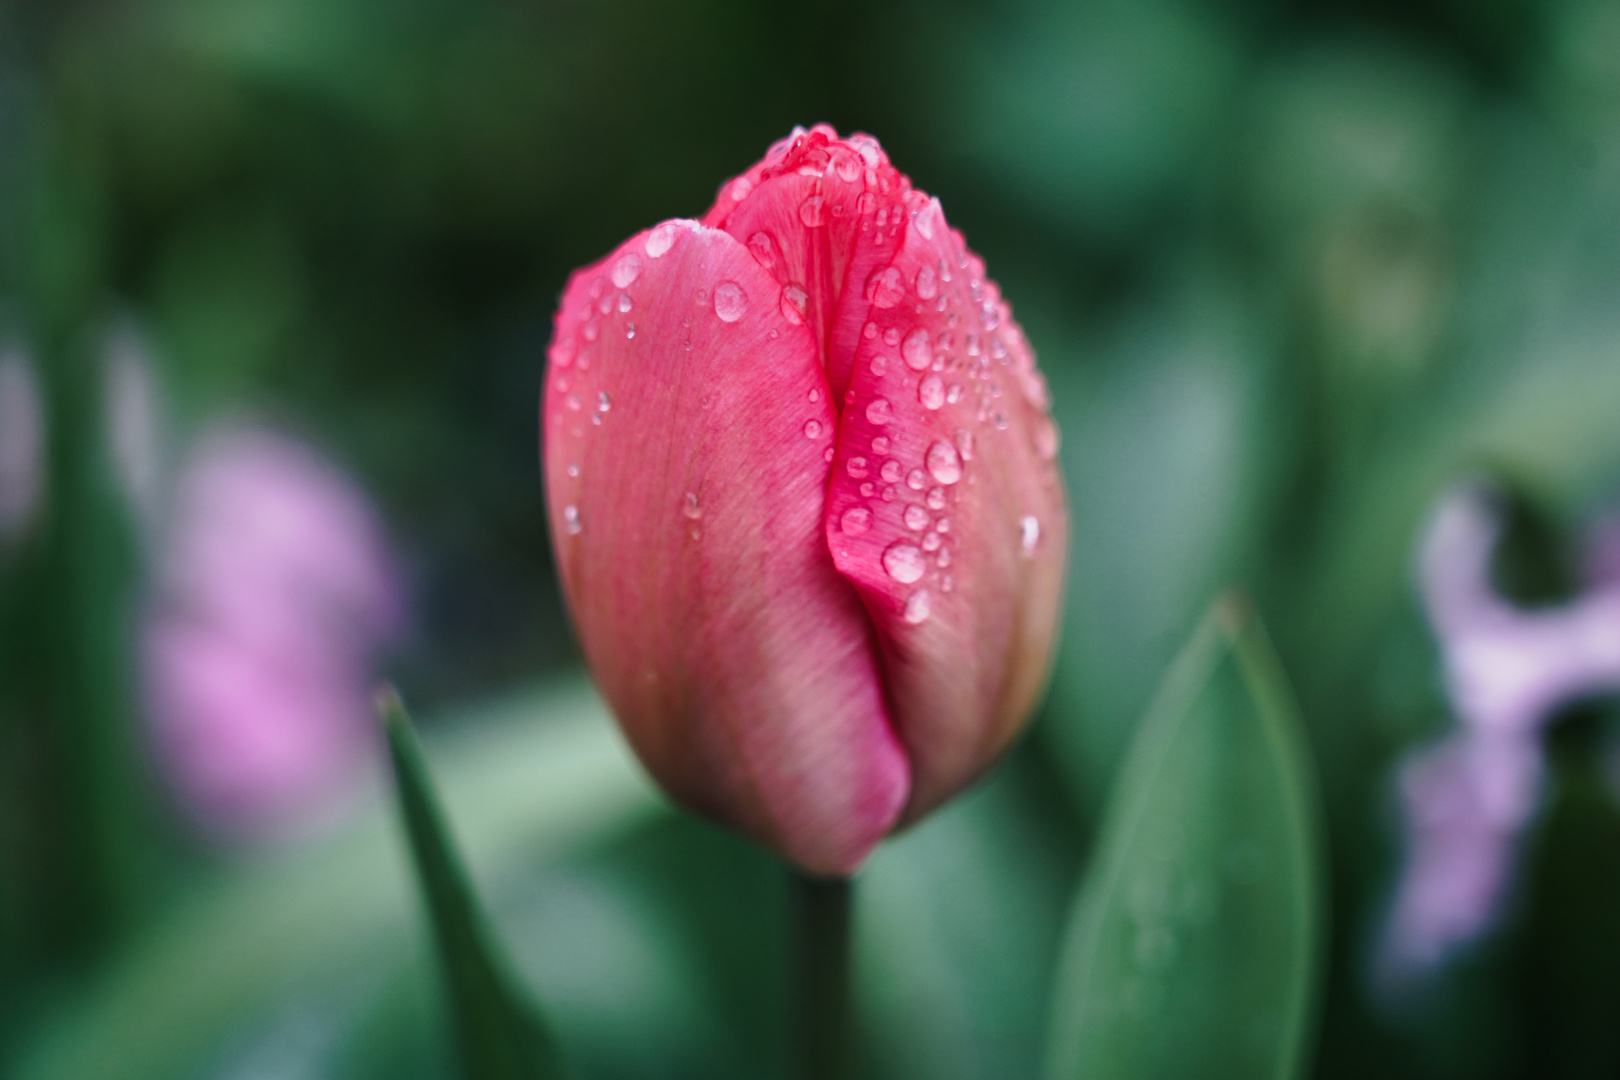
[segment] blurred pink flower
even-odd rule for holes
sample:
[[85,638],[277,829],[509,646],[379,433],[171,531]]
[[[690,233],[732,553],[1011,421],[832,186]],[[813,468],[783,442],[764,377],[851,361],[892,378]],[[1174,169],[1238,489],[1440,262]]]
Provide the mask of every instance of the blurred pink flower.
[[1445,685],[1460,726],[1438,743],[1409,754],[1399,768],[1399,789],[1407,826],[1407,853],[1379,957],[1379,976],[1391,990],[1434,969],[1490,927],[1503,903],[1521,836],[1539,801],[1543,764],[1540,731],[1561,706],[1577,698],[1620,687],[1620,536],[1611,526],[1594,529],[1587,590],[1564,606],[1533,610],[1521,609],[1497,594],[1490,580],[1490,561],[1502,529],[1500,513],[1487,487],[1471,482],[1445,495],[1429,526],[1420,554],[1420,588],[1443,654]]
[[208,831],[232,839],[272,838],[310,831],[340,811],[359,782],[375,742],[369,704],[372,661],[403,621],[402,597],[380,523],[363,493],[311,449],[280,435],[254,428],[228,428],[209,433],[196,447],[179,480],[144,643],[147,707],[158,760],[183,807]]

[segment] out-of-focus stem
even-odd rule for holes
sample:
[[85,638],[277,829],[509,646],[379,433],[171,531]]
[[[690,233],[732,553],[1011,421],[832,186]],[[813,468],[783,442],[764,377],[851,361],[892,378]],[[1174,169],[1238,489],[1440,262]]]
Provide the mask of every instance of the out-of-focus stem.
[[853,1031],[850,980],[852,882],[846,878],[818,878],[794,869],[791,875],[795,941],[796,989],[795,1076],[803,1080],[846,1080],[852,1073]]

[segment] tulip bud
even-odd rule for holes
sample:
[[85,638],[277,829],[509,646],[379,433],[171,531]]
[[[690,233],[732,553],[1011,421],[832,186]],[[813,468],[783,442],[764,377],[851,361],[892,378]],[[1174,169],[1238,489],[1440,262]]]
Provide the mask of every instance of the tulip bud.
[[875,140],[818,127],[775,144],[764,160],[725,185],[703,221],[670,220],[636,236],[570,280],[557,315],[542,404],[545,479],[561,580],[590,666],[640,759],[675,799],[749,834],[815,873],[851,873],[885,834],[924,815],[985,771],[1017,732],[1044,685],[1057,624],[1068,524],[1045,381],[1006,302],[934,201],[893,168]]

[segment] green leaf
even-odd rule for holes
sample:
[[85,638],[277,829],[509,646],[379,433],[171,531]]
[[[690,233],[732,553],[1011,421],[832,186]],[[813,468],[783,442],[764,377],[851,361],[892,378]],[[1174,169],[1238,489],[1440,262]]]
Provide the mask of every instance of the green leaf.
[[[398,968],[400,954],[412,952],[421,930],[403,877],[397,823],[377,797],[369,795],[354,821],[312,846],[226,863],[216,878],[201,883],[39,1022],[14,1061],[0,1061],[0,1075],[19,1080],[167,1080],[213,1074],[222,1051],[272,1018],[312,1000],[333,1015],[343,1002]],[[440,791],[459,828],[463,852],[486,877],[510,877],[517,868],[559,862],[572,854],[624,838],[668,811],[620,738],[605,705],[586,680],[572,676],[450,712],[426,745]]]
[[1079,890],[1060,967],[1048,1057],[1048,1080],[1165,1078],[1288,1078],[1298,1076],[1306,1060],[1315,1011],[1323,925],[1322,845],[1314,775],[1287,683],[1258,621],[1244,600],[1231,595],[1218,601],[1171,670],[1135,741],[1110,801],[1095,861]]
[[485,917],[441,813],[416,734],[396,693],[389,689],[379,699],[379,710],[385,725],[402,814],[420,884],[432,922],[461,1053],[466,1080],[539,1080],[564,1075],[557,1050],[536,1006],[511,969]]

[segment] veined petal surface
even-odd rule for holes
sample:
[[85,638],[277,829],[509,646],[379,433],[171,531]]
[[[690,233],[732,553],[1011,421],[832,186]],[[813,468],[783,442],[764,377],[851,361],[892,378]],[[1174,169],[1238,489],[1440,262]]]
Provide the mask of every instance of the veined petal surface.
[[824,536],[825,482],[837,421],[814,335],[782,314],[782,287],[732,235],[678,220],[642,233],[570,281],[558,318],[543,400],[546,483],[561,576],[590,665],[641,760],[674,797],[754,835],[815,872],[849,873],[894,824],[909,794],[909,767],[889,717],[874,630],[859,597],[828,558]]
[[1068,535],[1066,502],[1056,460],[1058,432],[1049,414],[1048,389],[1021,330],[980,260],[948,225],[938,202],[912,187],[868,136],[839,140],[832,129],[822,125],[777,144],[763,162],[725,186],[707,218],[746,243],[765,268],[784,283],[810,282],[809,325],[818,333],[829,384],[839,407],[838,445],[828,482],[826,525],[829,551],[839,571],[858,587],[877,631],[892,709],[912,767],[912,793],[905,819],[920,817],[981,773],[1015,734],[1044,684],[1058,619]]
[[748,171],[724,184],[703,222],[664,222],[572,279],[558,317],[544,401],[547,486],[563,581],[590,663],[643,762],[678,799],[741,828],[815,872],[850,872],[885,833],[925,814],[988,769],[1030,712],[1047,676],[1058,619],[1069,524],[1045,382],[1012,312],[938,205],[892,166],[874,138],[798,128]]

